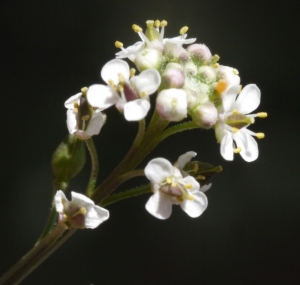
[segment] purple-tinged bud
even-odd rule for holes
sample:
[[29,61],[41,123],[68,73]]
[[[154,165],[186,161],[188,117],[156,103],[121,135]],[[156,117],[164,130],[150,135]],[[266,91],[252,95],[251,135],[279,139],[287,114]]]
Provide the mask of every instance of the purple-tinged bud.
[[177,46],[168,51],[168,55],[169,59],[176,62],[183,63],[188,62],[186,61],[190,60],[190,56],[186,50],[183,47]]
[[215,68],[214,68],[210,66],[202,66],[198,69],[198,73],[201,78],[205,83],[210,84],[216,81],[216,73]]
[[191,61],[189,62],[186,64],[185,63],[184,70],[185,74],[188,75],[193,76],[197,75],[198,71],[198,69],[196,65]]
[[175,67],[171,67],[167,66],[167,67],[162,74],[162,85],[161,85],[163,89],[176,88],[181,88],[184,86],[185,80],[185,76],[181,66],[179,64],[179,68],[174,64],[171,65]]
[[218,112],[214,104],[209,101],[205,103],[198,106],[194,109],[190,111],[190,114],[194,122],[200,127],[205,129],[209,129],[214,126],[218,118]]
[[206,45],[202,44],[193,44],[189,46],[188,46],[186,50],[190,55],[193,60],[197,63],[202,64],[208,63],[211,59],[212,55],[209,49]]

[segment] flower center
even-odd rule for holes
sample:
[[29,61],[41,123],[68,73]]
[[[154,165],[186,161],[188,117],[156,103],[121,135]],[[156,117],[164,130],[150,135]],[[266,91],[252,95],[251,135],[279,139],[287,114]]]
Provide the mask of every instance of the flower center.
[[239,112],[233,112],[233,114],[227,117],[226,124],[234,128],[239,129],[240,129],[250,124],[254,123],[254,118],[250,117],[247,117],[246,115],[238,113]]

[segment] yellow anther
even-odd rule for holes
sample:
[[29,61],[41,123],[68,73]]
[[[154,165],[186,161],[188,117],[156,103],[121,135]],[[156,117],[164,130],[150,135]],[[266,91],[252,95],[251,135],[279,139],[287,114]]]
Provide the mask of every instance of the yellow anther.
[[167,26],[167,21],[163,20],[160,22],[160,27],[164,27]]
[[234,127],[233,126],[232,131],[234,133],[236,133],[240,130],[238,129]]
[[196,178],[199,180],[205,180],[205,176],[201,175],[198,175]]
[[198,164],[194,164],[193,171],[195,174],[199,169],[199,168]]
[[147,19],[146,24],[148,28],[152,28],[154,24],[154,21],[152,20],[148,20]]
[[85,207],[81,207],[78,211],[74,213],[71,217],[72,218],[80,214],[84,215],[88,212],[87,211]]
[[154,22],[154,26],[157,28],[159,28],[161,23],[159,22],[161,21],[157,20]]
[[179,196],[176,196],[176,198],[180,204],[182,202],[185,200],[181,197]]
[[179,33],[182,35],[186,33],[188,29],[188,28],[189,27],[185,26],[181,28]]
[[236,147],[233,151],[235,154],[236,152],[236,154],[241,152],[243,150],[239,147],[237,149]]
[[134,25],[133,23],[132,28],[134,31],[134,32],[139,33],[137,32],[142,32],[143,31],[142,28],[135,24]]
[[219,63],[214,63],[213,66],[214,68],[218,68],[219,67]]
[[222,93],[225,91],[228,85],[226,81],[221,79],[222,80],[219,80],[216,86],[216,91],[221,94]]
[[256,133],[256,137],[259,139],[261,139],[265,137],[265,134],[263,133]]
[[82,94],[86,94],[86,93],[88,90],[88,88],[86,87],[85,87],[81,88],[81,90]]
[[116,41],[115,44],[116,47],[119,48],[123,47],[123,43],[118,41]]
[[109,85],[114,86],[115,84],[113,80],[111,79],[109,79],[108,82]]
[[119,80],[120,84],[124,84],[126,80],[125,79],[125,78],[122,73],[118,73]]
[[144,97],[148,95],[147,94],[145,91],[143,91],[140,93],[140,97]]
[[87,121],[90,117],[89,115],[85,115],[81,117],[82,122],[83,121]]
[[257,113],[257,116],[260,118],[266,118],[268,116],[266,112],[259,112],[261,113]]
[[252,123],[253,125],[255,121],[254,117],[249,117],[251,125]]
[[124,91],[124,87],[122,85],[118,85],[117,87],[117,91],[122,92]]
[[136,71],[134,68],[131,68],[130,71],[130,77],[133,77],[135,75]]
[[194,200],[194,196],[190,195],[187,195],[185,198],[188,200],[193,201]]
[[166,181],[168,184],[172,184],[172,178],[170,177],[168,177]]
[[239,72],[237,69],[233,68],[233,72],[236,76],[237,74],[238,76]]
[[233,115],[235,115],[239,114],[238,110],[234,109],[233,111]]
[[192,189],[193,185],[191,184],[187,184],[183,187],[185,187],[185,189]]

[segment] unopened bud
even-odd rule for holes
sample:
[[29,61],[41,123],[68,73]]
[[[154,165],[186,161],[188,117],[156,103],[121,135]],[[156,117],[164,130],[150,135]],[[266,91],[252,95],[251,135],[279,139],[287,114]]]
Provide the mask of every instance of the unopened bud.
[[173,61],[183,63],[187,62],[190,58],[190,56],[187,51],[183,47],[177,46],[173,48],[171,48],[168,52],[168,57]]
[[212,56],[212,55],[209,49],[206,45],[202,44],[193,44],[189,46],[188,46],[186,50],[190,55],[193,60],[197,63],[202,64],[204,64],[210,61]]
[[190,114],[194,122],[200,127],[206,129],[213,127],[217,120],[218,116],[218,112],[214,104],[209,101],[205,103],[200,105],[190,112]]
[[137,68],[140,72],[144,70],[152,68],[159,69],[160,66],[162,62],[162,54],[158,50],[151,48],[147,48],[145,49],[139,53],[137,55],[134,61],[135,64]]
[[201,78],[204,82],[209,84],[215,81],[216,81],[216,73],[214,68],[210,66],[201,66],[198,71],[198,73]]
[[185,80],[184,72],[182,70],[181,66],[178,66],[181,68],[174,68],[170,67],[170,68],[167,67],[163,73],[162,76],[162,86],[164,89],[175,88],[181,88],[184,86]]
[[185,63],[184,70],[185,74],[192,76],[193,76],[197,75],[198,69],[196,65],[191,61],[189,62],[186,64]]

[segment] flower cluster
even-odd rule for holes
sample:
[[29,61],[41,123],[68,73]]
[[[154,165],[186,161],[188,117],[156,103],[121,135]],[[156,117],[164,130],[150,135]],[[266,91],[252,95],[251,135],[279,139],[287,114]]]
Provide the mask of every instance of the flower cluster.
[[[156,110],[161,119],[170,122],[178,122],[190,117],[197,127],[207,129],[214,128],[217,139],[220,144],[221,155],[227,160],[233,160],[234,153],[239,153],[247,162],[254,161],[258,156],[258,149],[257,144],[253,137],[264,138],[264,133],[255,133],[248,130],[248,126],[254,123],[254,117],[265,118],[268,113],[249,114],[259,106],[260,100],[260,90],[255,84],[249,84],[241,92],[240,77],[237,69],[219,64],[219,55],[213,55],[207,46],[196,42],[195,38],[187,38],[188,27],[180,28],[180,35],[173,38],[163,38],[167,21],[149,20],[145,32],[137,25],[132,26],[133,30],[138,34],[141,40],[126,48],[118,41],[114,44],[122,50],[116,53],[116,58],[105,64],[101,71],[101,76],[107,85],[96,84],[84,89],[66,101],[67,115],[67,124],[70,133],[75,133],[81,139],[86,139],[100,132],[106,118],[102,111],[113,105],[121,112],[127,121],[138,121],[145,118],[151,107],[150,96],[156,92]],[[135,69],[129,67],[126,58],[133,62]],[[136,69],[141,72],[136,76]],[[184,45],[188,45],[185,49]]]

